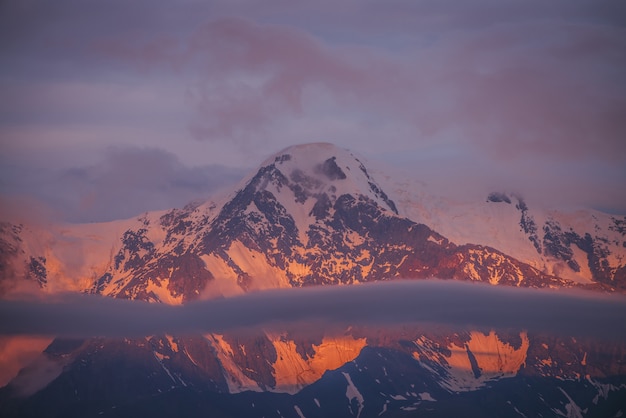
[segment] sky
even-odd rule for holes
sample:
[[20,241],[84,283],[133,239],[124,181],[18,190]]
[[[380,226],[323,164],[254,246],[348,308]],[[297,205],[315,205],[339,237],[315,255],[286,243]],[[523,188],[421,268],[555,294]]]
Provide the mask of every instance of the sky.
[[144,211],[180,207],[192,199],[204,198],[234,184],[269,155],[293,144],[324,141],[334,143],[426,182],[444,194],[487,187],[516,191],[549,205],[567,208],[585,206],[626,215],[626,4],[621,1],[411,0],[371,1],[178,1],[6,0],[0,3],[0,199],[1,204],[44,208],[59,219],[72,222],[92,222],[131,217]]

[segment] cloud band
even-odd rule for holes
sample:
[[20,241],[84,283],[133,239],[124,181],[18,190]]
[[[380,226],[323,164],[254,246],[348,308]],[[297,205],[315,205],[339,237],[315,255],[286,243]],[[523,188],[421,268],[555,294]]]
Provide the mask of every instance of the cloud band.
[[571,291],[552,291],[499,287],[448,281],[398,281],[351,286],[332,286],[311,288],[271,290],[229,298],[196,302],[181,306],[174,306],[108,298],[91,295],[64,295],[51,302],[5,300],[0,302],[0,335],[47,335],[63,337],[134,337],[164,333],[174,334],[217,333],[253,328],[271,329],[312,322],[333,325],[385,326],[414,323],[432,323],[465,328],[523,329],[533,332],[547,332],[577,337],[584,336],[626,341],[626,329],[622,320],[626,317],[626,300],[623,296]]

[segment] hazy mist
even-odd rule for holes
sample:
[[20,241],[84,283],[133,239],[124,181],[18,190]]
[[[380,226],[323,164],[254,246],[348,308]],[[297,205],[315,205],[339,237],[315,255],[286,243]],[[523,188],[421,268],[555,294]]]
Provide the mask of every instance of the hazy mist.
[[416,323],[438,324],[466,329],[500,328],[552,333],[565,336],[583,336],[622,341],[626,339],[626,327],[622,324],[626,314],[626,299],[622,296],[562,290],[557,291],[513,288],[452,281],[394,281],[363,285],[269,290],[236,297],[196,302],[181,306],[174,306],[116,299],[92,295],[61,295],[50,302],[6,300],[0,302],[0,316],[11,319],[0,323],[0,335],[47,335],[63,337],[135,337],[165,333],[171,334],[218,333],[248,329],[279,330],[283,327],[313,322],[322,327],[361,325],[379,326]]

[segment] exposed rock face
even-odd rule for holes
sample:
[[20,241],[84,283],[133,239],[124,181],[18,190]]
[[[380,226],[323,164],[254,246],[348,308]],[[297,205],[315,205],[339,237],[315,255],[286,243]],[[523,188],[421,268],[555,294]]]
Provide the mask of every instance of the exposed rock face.
[[524,333],[520,334],[521,345],[517,347],[501,340],[495,332],[491,331],[488,335],[480,332],[470,332],[468,340],[459,345],[455,342],[451,342],[442,351],[441,347],[423,335],[415,341],[416,349],[413,353],[414,358],[433,367],[441,367],[442,387],[454,392],[475,390],[483,386],[489,381],[516,376],[522,366],[526,364],[527,353],[529,346],[528,336]]
[[493,192],[488,195],[487,199],[488,201],[497,203],[500,202],[506,202],[507,204],[511,204],[511,199],[506,193],[498,192]]
[[488,196],[488,201],[497,203],[502,202],[509,203],[513,200],[517,200],[516,207],[520,213],[520,226],[523,232],[539,254],[551,260],[564,262],[565,266],[575,273],[580,273],[584,270],[590,280],[600,284],[622,291],[626,289],[626,263],[623,249],[626,245],[626,218],[600,214],[580,214],[585,217],[583,222],[575,218],[575,222],[564,223],[556,214],[548,214],[542,223],[538,223],[524,200],[519,196],[509,196],[504,193],[493,193]]
[[[545,255],[565,261],[572,270],[580,272],[582,268],[588,268],[596,281],[621,290],[626,290],[626,268],[621,258],[617,258],[619,264],[611,263],[611,259],[615,259],[613,255],[614,248],[619,246],[619,240],[610,241],[609,238],[598,235],[594,236],[588,232],[581,236],[573,230],[563,231],[557,220],[549,219],[543,227],[544,232],[543,245]],[[574,248],[581,250],[586,255],[586,260],[579,261],[574,258]],[[619,225],[621,220],[616,218],[611,218],[615,225]],[[616,228],[616,233],[620,230]],[[584,261],[585,265],[581,266]]]

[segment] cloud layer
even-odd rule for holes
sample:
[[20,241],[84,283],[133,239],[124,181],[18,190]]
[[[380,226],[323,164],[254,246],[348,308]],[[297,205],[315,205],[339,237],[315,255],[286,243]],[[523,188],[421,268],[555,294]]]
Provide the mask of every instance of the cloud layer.
[[[7,195],[21,196],[27,194],[45,203],[53,215],[65,221],[84,222],[106,221],[130,218],[146,211],[167,209],[183,206],[193,199],[206,199],[221,188],[238,183],[245,171],[215,164],[196,167],[188,167],[182,164],[174,154],[158,149],[132,148],[110,148],[98,162],[72,168],[58,169],[43,167],[33,170],[24,165],[6,163],[0,170],[5,179],[11,178],[11,182],[0,183],[0,190]],[[35,208],[43,204],[31,200],[28,206]]]
[[218,333],[250,329],[280,329],[286,326],[315,324],[325,328],[354,325],[381,326],[416,323],[437,324],[466,329],[501,329],[524,330],[576,337],[593,337],[608,340],[626,341],[626,329],[623,325],[623,319],[626,315],[626,299],[621,295],[509,288],[449,281],[395,281],[367,285],[275,290],[260,292],[237,297],[191,303],[184,306],[171,306],[85,295],[64,295],[53,302],[23,301],[0,301],[0,315],[11,320],[0,323],[0,335],[46,335],[64,337],[134,337],[165,333],[171,334]]
[[[264,1],[262,6],[246,1],[180,2],[175,11],[162,2],[108,2],[106,7],[73,0],[61,0],[51,7],[44,2],[4,2],[0,7],[0,45],[7,62],[0,71],[0,91],[6,99],[0,106],[1,153],[9,161],[22,154],[37,154],[64,160],[65,168],[76,169],[85,155],[90,160],[109,145],[162,149],[174,154],[183,165],[253,166],[267,154],[295,143],[328,141],[396,165],[403,163],[427,182],[438,177],[426,168],[447,167],[439,176],[480,184],[490,180],[497,187],[537,190],[538,199],[552,199],[554,203],[587,205],[626,212],[626,196],[617,192],[626,180],[626,83],[622,75],[626,70],[626,5],[612,1],[552,1],[496,2],[492,0],[446,1],[335,2],[321,1],[310,4],[288,4],[281,0]],[[95,193],[108,194],[106,180]],[[442,188],[454,188],[453,182],[439,182]]]

